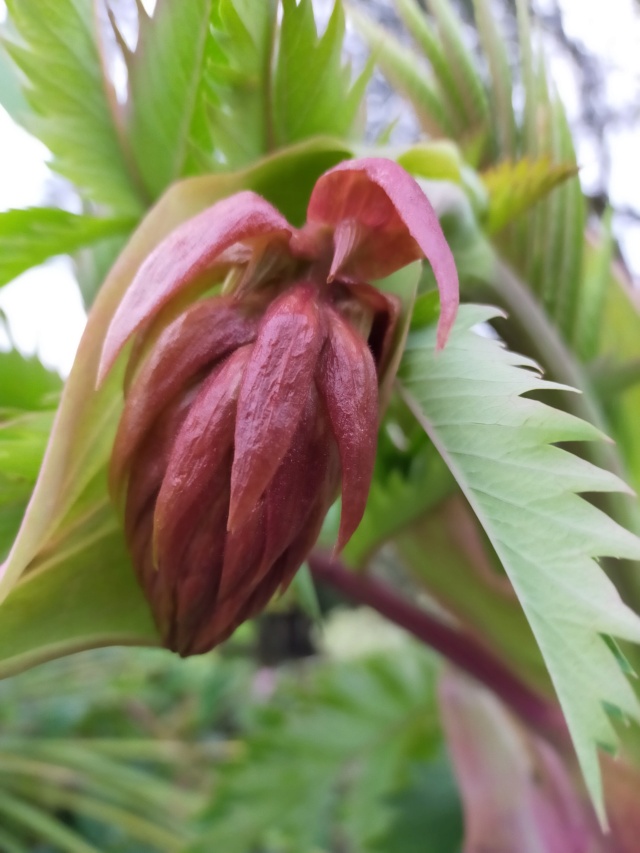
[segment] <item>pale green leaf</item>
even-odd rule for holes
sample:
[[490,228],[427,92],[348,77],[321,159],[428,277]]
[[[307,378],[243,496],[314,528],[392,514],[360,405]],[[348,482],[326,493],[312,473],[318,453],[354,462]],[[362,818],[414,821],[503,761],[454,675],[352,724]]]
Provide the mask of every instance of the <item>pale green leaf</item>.
[[140,10],[139,17],[139,34],[135,52],[128,60],[129,82],[129,96],[128,125],[131,143],[139,172],[148,193],[155,200],[170,183],[182,174],[190,142],[190,135],[201,87],[207,46],[210,35],[212,0],[191,0],[185,3],[176,3],[171,0],[158,0],[152,19]]
[[72,253],[83,247],[110,237],[128,233],[136,221],[126,217],[109,219],[73,214],[58,208],[43,208],[35,207],[22,210],[11,210],[0,213],[0,287],[28,269],[41,263],[53,256]]
[[103,72],[92,0],[7,0],[8,11],[20,41],[5,41],[6,49],[25,77],[25,94],[33,114],[29,118],[28,127],[53,153],[52,167],[76,184],[91,200],[122,212],[137,213],[141,207],[140,197],[114,119],[115,95]]
[[541,379],[534,363],[471,331],[472,327],[497,315],[495,308],[464,306],[445,350],[436,354],[434,327],[410,334],[401,372],[402,387],[409,405],[444,458],[484,528],[513,585],[538,642],[560,700],[589,789],[602,817],[603,799],[596,746],[615,747],[617,737],[604,709],[604,702],[630,716],[640,717],[640,710],[633,692],[601,634],[640,642],[640,620],[622,601],[613,585],[595,561],[604,556],[632,559],[640,557],[640,541],[577,494],[581,492],[626,491],[618,478],[553,445],[559,442],[597,440],[601,433],[587,423],[521,395],[558,386]]
[[354,124],[368,77],[366,70],[352,86],[350,65],[343,63],[342,52],[345,24],[342,0],[336,0],[325,32],[318,37],[311,0],[282,0],[283,10],[273,87],[273,133],[275,143],[279,146],[290,144],[321,133],[344,137],[348,136]]

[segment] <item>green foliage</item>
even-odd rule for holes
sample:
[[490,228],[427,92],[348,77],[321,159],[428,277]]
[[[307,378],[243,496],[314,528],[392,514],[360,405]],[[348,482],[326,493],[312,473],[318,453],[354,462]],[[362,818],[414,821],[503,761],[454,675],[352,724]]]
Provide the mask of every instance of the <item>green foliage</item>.
[[616,747],[616,736],[602,704],[606,703],[635,718],[640,712],[634,693],[600,634],[640,641],[640,620],[623,602],[594,559],[605,555],[636,560],[640,554],[640,541],[576,494],[580,492],[625,491],[625,486],[616,477],[552,445],[562,441],[587,441],[600,438],[598,431],[587,423],[520,395],[560,386],[541,380],[532,361],[502,349],[494,342],[471,332],[472,327],[495,316],[495,309],[465,305],[446,349],[435,357],[435,329],[425,329],[410,336],[402,368],[402,381],[408,403],[447,463],[484,528],[517,593],[541,649],[568,723],[589,789],[602,815],[603,804],[596,746]]
[[7,51],[25,77],[25,94],[33,114],[28,117],[28,127],[44,142],[54,155],[52,165],[59,173],[73,181],[90,200],[122,213],[137,214],[140,210],[140,198],[132,176],[114,115],[115,96],[102,68],[92,0],[61,0],[53,5],[46,0],[10,0],[7,4],[11,21],[20,39],[5,41]]
[[326,31],[318,39],[311,0],[283,0],[283,17],[280,29],[280,41],[274,78],[273,101],[273,137],[278,146],[294,143],[315,134],[326,133],[345,138],[353,126],[369,74],[365,71],[352,87],[350,66],[343,65],[342,50],[345,23],[341,0],[336,0]]
[[172,181],[181,176],[189,151],[194,115],[198,107],[207,46],[210,39],[211,0],[194,0],[184,3],[159,0],[150,19],[139,6],[139,35],[135,53],[128,57],[130,112],[128,123],[132,148],[141,178],[150,197],[155,200]]
[[230,853],[245,853],[263,846],[272,851],[295,851],[301,853],[332,850],[339,839],[349,849],[378,851],[388,849],[382,842],[398,815],[402,796],[411,788],[411,768],[426,768],[439,751],[439,743],[433,664],[424,654],[406,642],[395,653],[317,667],[302,679],[286,681],[256,720],[238,760],[221,768],[202,839],[192,851],[224,850]]
[[135,221],[130,218],[102,218],[73,214],[57,208],[44,208],[37,207],[20,210],[11,210],[0,213],[0,287],[28,269],[41,263],[53,256],[72,253],[83,247],[116,235],[125,234],[130,231]]
[[[110,853],[158,853],[183,850],[194,835],[191,819],[202,806],[212,768],[233,754],[234,743],[224,739],[224,725],[243,718],[235,710],[247,690],[249,669],[243,662],[225,661],[209,656],[185,661],[161,651],[115,649],[78,655],[0,683],[0,802],[3,829],[19,840],[22,849],[64,850],[89,848]],[[211,731],[216,731],[216,742],[205,741]]]
[[207,64],[203,80],[202,107],[194,125],[203,135],[196,149],[201,158],[207,158],[212,166],[219,169],[235,169],[248,165],[273,148],[271,104],[271,67],[274,51],[276,4],[273,0],[267,0],[259,4],[229,0],[222,0],[214,6],[213,27],[209,35]]

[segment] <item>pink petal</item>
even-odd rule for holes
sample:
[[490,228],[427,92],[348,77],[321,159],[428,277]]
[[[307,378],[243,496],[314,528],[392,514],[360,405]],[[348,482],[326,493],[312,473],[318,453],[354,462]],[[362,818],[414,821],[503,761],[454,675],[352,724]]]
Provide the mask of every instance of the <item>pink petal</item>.
[[337,312],[327,309],[329,331],[328,338],[321,355],[316,378],[319,390],[325,401],[332,429],[339,449],[342,471],[342,511],[337,547],[338,552],[343,548],[359,524],[365,509],[375,461],[378,421],[378,395],[376,370],[372,355],[366,343]]
[[299,285],[284,294],[271,305],[262,322],[245,374],[238,403],[235,437],[235,453],[231,481],[231,500],[229,516],[229,531],[242,524],[266,489],[290,446],[307,399],[324,334],[313,287]]
[[405,170],[393,161],[381,158],[367,158],[340,163],[319,178],[312,193],[307,212],[308,222],[333,227],[335,256],[331,269],[331,276],[343,275],[364,280],[381,278],[422,257],[430,262],[440,291],[441,313],[438,329],[438,348],[443,347],[455,318],[459,301],[458,277],[453,256],[442,232],[438,218],[421,188]]
[[274,240],[290,240],[293,230],[284,217],[261,197],[250,191],[244,191],[219,202],[176,228],[145,260],[115,313],[106,336],[98,372],[98,385],[102,382],[123,346],[136,331],[151,320],[159,310],[184,289],[195,283],[206,273],[211,274],[230,264],[233,258],[221,257],[226,250],[240,242],[262,237]]
[[196,304],[181,315],[162,332],[142,368],[130,387],[113,450],[110,474],[112,490],[116,494],[123,483],[127,467],[151,426],[165,407],[184,389],[198,372],[240,346],[247,344],[255,338],[257,327],[255,322],[243,316],[230,300],[215,297]]

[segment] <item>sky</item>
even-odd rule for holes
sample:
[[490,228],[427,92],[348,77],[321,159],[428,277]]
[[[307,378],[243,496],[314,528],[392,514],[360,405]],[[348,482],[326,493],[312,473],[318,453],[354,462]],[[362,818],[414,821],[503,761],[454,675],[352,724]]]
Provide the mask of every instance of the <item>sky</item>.
[[[59,258],[28,272],[0,290],[0,310],[8,319],[11,341],[25,353],[37,353],[43,362],[67,376],[86,320],[70,260]],[[566,30],[601,58],[606,70],[607,97],[612,106],[629,105],[640,114],[640,14],[635,0],[561,0]],[[55,183],[47,166],[48,152],[44,146],[16,125],[0,106],[0,210],[47,203]],[[640,209],[640,119],[632,129],[612,128],[607,130],[611,161],[609,192],[614,205],[633,205]],[[621,219],[615,226],[624,254],[636,277],[640,282],[640,224]],[[576,115],[578,107],[577,87],[571,71],[559,59],[552,66],[554,79],[571,117]],[[595,147],[587,137],[577,142],[582,183],[590,190],[597,180],[598,166]],[[0,346],[8,346],[7,336],[0,326]],[[0,21],[5,16],[4,3],[0,0]],[[538,5],[543,8],[548,0],[538,0]],[[146,0],[145,6],[152,7],[154,0]]]

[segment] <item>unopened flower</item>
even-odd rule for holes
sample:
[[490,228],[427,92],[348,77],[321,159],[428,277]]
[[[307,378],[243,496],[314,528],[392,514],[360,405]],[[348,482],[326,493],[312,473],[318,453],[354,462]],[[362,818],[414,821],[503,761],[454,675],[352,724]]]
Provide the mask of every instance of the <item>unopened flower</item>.
[[454,263],[434,212],[417,184],[397,164],[377,158],[342,163],[319,178],[310,199],[306,226],[295,230],[268,202],[252,192],[243,192],[218,203],[172,232],[144,262],[113,318],[104,346],[100,374],[103,378],[126,342],[134,338],[125,383],[125,405],[112,456],[111,491],[124,505],[125,530],[135,568],[166,645],[184,655],[206,651],[229,636],[240,623],[261,611],[278,588],[286,587],[315,543],[328,508],[342,490],[342,514],[337,548],[344,547],[362,518],[373,471],[379,413],[378,387],[393,369],[393,339],[399,311],[396,300],[368,284],[425,255],[431,263],[442,294],[438,345],[443,345],[457,308],[458,290]]

